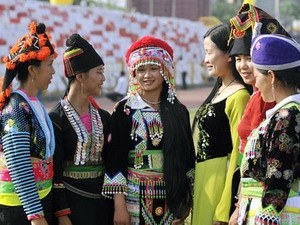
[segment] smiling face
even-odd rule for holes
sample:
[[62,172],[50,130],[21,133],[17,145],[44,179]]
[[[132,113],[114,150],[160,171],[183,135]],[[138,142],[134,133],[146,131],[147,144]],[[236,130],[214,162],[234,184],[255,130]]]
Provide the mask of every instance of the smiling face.
[[102,91],[102,86],[105,80],[104,71],[104,65],[100,65],[91,69],[82,76],[83,85],[84,89],[84,92],[88,94],[89,95],[100,95]]
[[145,92],[161,92],[162,88],[162,85],[164,80],[160,72],[161,67],[156,65],[142,65],[144,66],[140,66],[136,69],[135,74],[137,80],[140,86],[140,89]]
[[250,85],[254,85],[255,83],[255,79],[253,71],[253,68],[251,60],[251,56],[247,55],[239,55],[235,56],[235,65],[237,70],[245,83]]
[[34,80],[34,82],[36,87],[39,91],[39,89],[46,90],[51,82],[51,81],[55,72],[54,67],[53,69],[53,64],[55,56],[54,55],[50,55],[46,60],[41,61],[41,62],[39,66],[32,66],[33,72],[33,76],[30,78]]
[[231,59],[227,53],[225,53],[219,49],[216,45],[210,38],[211,37],[206,37],[204,40],[205,60],[204,58],[205,65],[206,63],[208,73],[210,76],[217,77],[227,74],[230,69],[230,67],[229,63]]

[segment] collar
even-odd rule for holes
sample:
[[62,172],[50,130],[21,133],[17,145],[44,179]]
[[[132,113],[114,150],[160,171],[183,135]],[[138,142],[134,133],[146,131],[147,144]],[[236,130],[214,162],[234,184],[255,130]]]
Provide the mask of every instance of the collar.
[[300,104],[300,94],[296,94],[294,95],[288,96],[288,97],[284,99],[280,102],[273,107],[275,108],[270,109],[267,111],[266,112],[266,118],[270,118],[274,113],[280,109],[280,108],[288,103],[292,102],[296,102],[296,103]]
[[129,98],[127,102],[127,104],[130,108],[134,109],[138,109],[151,108],[151,106],[142,100],[142,99],[138,93],[134,93],[136,94],[132,94]]

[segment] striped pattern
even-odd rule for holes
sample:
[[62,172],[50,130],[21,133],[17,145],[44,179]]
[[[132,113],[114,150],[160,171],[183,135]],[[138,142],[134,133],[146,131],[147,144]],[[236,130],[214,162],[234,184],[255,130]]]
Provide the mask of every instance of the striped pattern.
[[27,132],[17,132],[15,133],[8,133],[3,136],[3,147],[7,162],[7,165],[17,193],[21,193],[18,195],[23,206],[24,210],[28,217],[44,214],[42,207],[35,184],[34,176],[30,159],[30,134]]

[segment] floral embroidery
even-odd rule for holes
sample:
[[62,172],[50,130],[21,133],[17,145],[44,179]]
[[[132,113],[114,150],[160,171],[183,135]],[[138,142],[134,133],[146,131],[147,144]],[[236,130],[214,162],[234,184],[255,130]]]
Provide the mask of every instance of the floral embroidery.
[[290,103],[285,106],[276,112],[273,116],[261,123],[259,127],[253,131],[245,148],[245,152],[243,162],[241,166],[242,170],[241,171],[243,177],[251,177],[258,181],[262,182],[264,189],[262,196],[262,208],[255,217],[256,222],[268,221],[268,224],[272,224],[278,222],[280,219],[280,214],[285,205],[286,200],[288,197],[289,191],[292,186],[295,161],[300,153],[299,145],[300,129],[300,109],[298,104]]
[[158,216],[162,215],[163,211],[163,208],[161,207],[157,207],[155,210],[155,214]]
[[207,156],[207,147],[210,145],[209,140],[209,135],[202,127],[202,122],[208,117],[215,117],[214,107],[210,104],[206,104],[206,105],[198,109],[195,116],[198,126],[199,133],[199,137],[198,139],[199,141],[197,145],[197,160],[206,160]]
[[28,114],[29,110],[29,105],[27,103],[23,102],[21,102],[19,106],[22,110],[23,108]]

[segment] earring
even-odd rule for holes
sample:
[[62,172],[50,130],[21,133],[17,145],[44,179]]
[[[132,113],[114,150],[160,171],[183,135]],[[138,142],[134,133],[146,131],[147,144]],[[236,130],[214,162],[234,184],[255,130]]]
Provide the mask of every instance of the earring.
[[273,99],[275,102],[275,88],[273,83],[271,88]]

